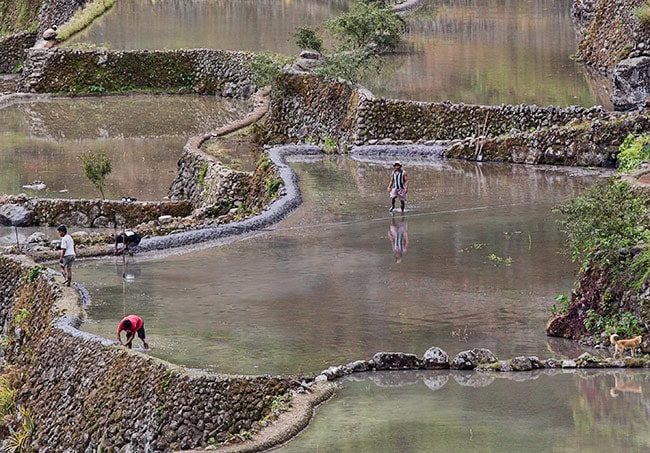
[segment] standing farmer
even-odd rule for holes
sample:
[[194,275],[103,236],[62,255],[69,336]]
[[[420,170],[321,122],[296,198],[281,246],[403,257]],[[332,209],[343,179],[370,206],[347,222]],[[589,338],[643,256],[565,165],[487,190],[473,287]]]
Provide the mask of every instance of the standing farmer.
[[402,168],[400,161],[395,161],[393,165],[394,168],[391,177],[387,190],[391,199],[391,207],[389,212],[393,212],[395,208],[395,202],[398,197],[400,201],[401,211],[403,214],[405,207],[405,203],[407,199],[408,185],[408,178],[406,173]]
[[75,260],[76,255],[74,241],[71,236],[67,233],[67,229],[65,225],[60,225],[57,229],[58,234],[62,237],[60,246],[61,250],[61,253],[59,261],[64,280],[64,285],[71,286],[72,270],[72,265]]

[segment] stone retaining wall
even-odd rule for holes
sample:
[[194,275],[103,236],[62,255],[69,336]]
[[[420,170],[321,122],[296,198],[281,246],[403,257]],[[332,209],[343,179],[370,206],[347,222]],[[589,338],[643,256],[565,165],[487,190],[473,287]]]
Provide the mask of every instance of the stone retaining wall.
[[193,137],[185,145],[183,154],[179,160],[177,173],[169,191],[169,200],[190,200],[195,210],[199,210],[212,217],[225,214],[232,208],[241,205],[246,199],[251,188],[251,175],[246,172],[238,171],[227,168],[210,156],[200,150],[201,143],[209,137]]
[[541,107],[534,105],[511,105],[489,106],[444,103],[434,103],[376,98],[363,90],[342,82],[326,83],[314,76],[305,74],[288,74],[275,88],[272,99],[270,121],[272,131],[288,141],[314,141],[322,143],[329,137],[337,140],[340,148],[378,144],[427,144],[443,141],[451,145],[445,157],[522,163],[582,166],[613,166],[620,145],[628,133],[639,133],[650,130],[647,116],[642,113],[618,113],[606,111],[599,107]]
[[29,49],[19,84],[19,91],[73,94],[78,93],[104,93],[148,91],[155,92],[212,94],[220,96],[247,99],[256,91],[252,73],[248,66],[253,54],[233,51],[205,49],[111,51],[106,49],[91,51],[78,51],[60,48],[48,49]]
[[[260,376],[225,376],[205,373],[191,373],[143,354],[131,351],[75,329],[79,321],[75,314],[78,301],[73,289],[55,286],[52,276],[36,267],[28,259],[0,256],[0,319],[2,346],[0,353],[3,363],[22,366],[27,373],[19,395],[20,402],[29,412],[35,424],[33,438],[39,447],[57,451],[98,451],[101,447],[106,451],[167,451],[207,446],[210,441],[232,439],[233,434],[252,430],[257,422],[270,413],[274,400],[290,391],[292,377]],[[24,316],[18,323],[16,316],[19,312]]]
[[96,227],[120,227],[124,225],[132,226],[151,221],[168,214],[173,217],[184,217],[190,214],[192,210],[192,204],[188,201],[164,202],[128,202],[108,200],[80,200],[31,198],[23,194],[15,196],[0,196],[0,224],[15,226],[56,226],[63,224],[70,226],[91,228]]
[[21,32],[16,34],[0,38],[0,73],[13,73],[21,66],[25,56],[25,49],[32,47],[36,43],[37,37],[37,32]]

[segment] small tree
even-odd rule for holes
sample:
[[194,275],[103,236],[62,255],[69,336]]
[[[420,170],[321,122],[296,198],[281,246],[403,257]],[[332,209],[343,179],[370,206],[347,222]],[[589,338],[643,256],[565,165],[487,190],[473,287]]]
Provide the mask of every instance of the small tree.
[[312,28],[307,26],[303,26],[297,30],[294,36],[296,44],[300,49],[307,49],[315,51],[319,53],[321,52],[323,45],[323,40],[317,33],[317,31]]
[[395,50],[401,39],[406,27],[404,21],[391,9],[383,6],[377,2],[371,2],[358,0],[352,3],[348,12],[327,21],[327,27],[333,35],[337,37],[343,44],[346,50],[372,49],[377,54]]
[[98,190],[100,191],[102,199],[105,199],[104,190],[107,176],[112,172],[112,164],[110,158],[104,153],[93,153],[91,150],[80,155],[79,158],[85,175]]

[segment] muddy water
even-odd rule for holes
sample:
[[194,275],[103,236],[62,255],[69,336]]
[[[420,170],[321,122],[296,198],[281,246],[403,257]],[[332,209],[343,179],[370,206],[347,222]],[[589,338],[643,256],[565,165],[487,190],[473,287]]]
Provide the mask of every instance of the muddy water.
[[[599,104],[611,108],[607,93],[602,91],[603,82],[588,77],[571,59],[577,48],[576,33],[570,18],[571,0],[493,1],[466,1],[428,0],[423,8],[408,19],[409,29],[404,45],[397,54],[383,57],[381,74],[363,78],[362,83],[379,96],[427,101],[445,101],[497,105],[503,103],[534,103],[540,105],[575,105],[590,106]],[[292,55],[299,54],[292,35],[301,25],[324,29],[323,22],[348,8],[344,0],[266,0],[146,1],[124,0],[116,3],[115,7],[86,30],[71,39],[66,45],[90,43],[116,49],[151,49],[203,47],[255,51],[269,51]]]
[[274,373],[317,372],[331,365],[369,358],[377,351],[403,351],[422,355],[430,346],[439,346],[451,354],[475,347],[488,347],[501,357],[527,354],[547,357],[572,343],[551,341],[542,332],[556,295],[570,291],[577,269],[561,254],[562,238],[551,210],[554,205],[595,182],[596,176],[572,176],[565,172],[530,167],[443,161],[431,166],[406,166],[411,182],[406,215],[389,216],[386,189],[389,166],[341,157],[310,163],[294,163],[305,194],[305,204],[283,223],[244,241],[202,251],[157,260],[134,258],[78,263],[75,279],[86,283],[93,299],[84,329],[111,339],[123,314],[136,313],[144,316],[154,355],[187,366],[229,373]]
[[[13,194],[23,193],[53,198],[97,198],[99,193],[84,175],[78,159],[80,154],[89,151],[106,153],[112,160],[112,173],[107,177],[106,199],[118,199],[125,195],[142,200],[160,200],[165,197],[175,176],[178,159],[189,136],[217,129],[245,116],[250,107],[249,102],[196,96],[121,96],[106,98],[64,98],[15,104],[1,109],[0,134],[0,193]],[[47,188],[39,191],[22,186],[31,185],[36,180],[43,182]]]

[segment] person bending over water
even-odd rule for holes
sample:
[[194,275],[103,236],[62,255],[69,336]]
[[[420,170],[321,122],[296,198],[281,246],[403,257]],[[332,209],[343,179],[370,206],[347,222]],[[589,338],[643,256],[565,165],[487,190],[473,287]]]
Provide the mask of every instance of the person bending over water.
[[[118,341],[130,349],[132,348],[132,342],[135,337],[136,333],[143,342],[144,348],[148,350],[149,346],[146,337],[144,322],[141,318],[135,315],[129,315],[123,318],[118,327],[117,334]],[[126,332],[126,342],[123,344],[120,333],[123,331]]]

